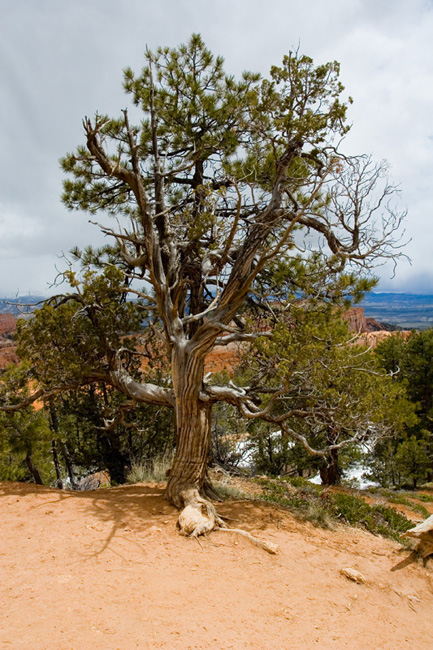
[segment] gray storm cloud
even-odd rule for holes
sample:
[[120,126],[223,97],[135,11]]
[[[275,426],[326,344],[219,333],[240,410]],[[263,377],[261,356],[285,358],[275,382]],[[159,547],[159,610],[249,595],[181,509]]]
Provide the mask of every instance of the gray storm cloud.
[[104,0],[76,0],[72,3],[24,0],[2,3],[0,14],[2,29],[0,56],[2,75],[2,117],[0,129],[0,165],[2,172],[0,198],[0,295],[14,295],[17,290],[49,293],[62,251],[68,251],[74,244],[101,243],[103,239],[85,215],[69,214],[60,202],[62,176],[57,159],[83,141],[81,119],[97,110],[116,115],[128,104],[122,90],[122,67],[141,68],[144,46],[175,45],[186,40],[193,31],[200,32],[210,48],[226,58],[226,70],[236,74],[247,68],[267,74],[271,64],[278,64],[289,49],[299,48],[318,62],[339,59],[346,91],[355,98],[349,117],[354,126],[345,143],[350,153],[371,153],[377,160],[388,159],[392,176],[401,189],[401,208],[408,208],[407,235],[413,241],[406,247],[413,264],[401,263],[393,280],[388,266],[378,270],[382,288],[391,291],[411,290],[429,293],[433,270],[433,259],[430,252],[432,234],[433,114],[433,8],[431,2],[402,0],[362,1],[333,0],[287,1],[279,0],[253,1],[167,0],[161,4],[133,0],[123,3]]

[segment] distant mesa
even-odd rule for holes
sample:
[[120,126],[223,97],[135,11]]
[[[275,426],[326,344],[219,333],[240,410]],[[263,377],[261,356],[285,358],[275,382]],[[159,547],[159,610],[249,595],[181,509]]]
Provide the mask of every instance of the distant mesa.
[[366,295],[364,299],[360,304],[364,309],[366,317],[371,317],[383,324],[387,324],[387,328],[398,326],[403,330],[420,329],[426,329],[433,326],[433,295],[408,294],[404,293],[379,293],[371,292]]

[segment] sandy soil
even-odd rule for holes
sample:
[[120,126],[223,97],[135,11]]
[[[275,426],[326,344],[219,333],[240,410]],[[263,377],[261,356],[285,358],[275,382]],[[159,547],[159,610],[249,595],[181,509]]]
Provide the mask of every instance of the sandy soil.
[[[90,492],[74,493],[22,484],[0,483],[1,534],[0,539],[0,649],[17,650],[153,650],[159,648],[170,650],[270,649],[372,650],[433,650],[433,573],[416,562],[407,550],[362,531],[343,527],[333,532],[313,528],[310,524],[299,523],[284,511],[250,502],[223,503],[219,511],[232,518],[230,525],[242,527],[280,545],[280,553],[273,557],[236,534],[216,533],[200,543],[180,537],[175,530],[176,511],[162,500],[162,487],[154,485],[137,485]],[[367,585],[351,582],[339,572],[347,566],[358,570],[368,579]]]

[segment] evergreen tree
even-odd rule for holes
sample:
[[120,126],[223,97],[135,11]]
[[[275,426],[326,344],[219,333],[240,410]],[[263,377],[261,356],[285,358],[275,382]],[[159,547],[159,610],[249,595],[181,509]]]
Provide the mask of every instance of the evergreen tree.
[[[214,57],[197,34],[185,46],[147,51],[145,67],[137,76],[128,68],[124,73],[124,88],[142,113],[142,120],[133,125],[127,109],[116,119],[101,114],[83,121],[86,143],[61,161],[67,177],[63,199],[68,208],[115,216],[119,226],[101,225],[102,231],[112,239],[112,245],[98,251],[74,251],[85,267],[103,269],[98,277],[85,274],[82,286],[74,274],[68,274],[75,292],[55,300],[21,332],[21,350],[38,370],[38,380],[46,397],[64,389],[101,381],[120,391],[133,401],[173,408],[176,434],[176,453],[166,490],[166,498],[177,506],[196,510],[196,526],[183,525],[183,532],[198,534],[222,523],[205,497],[213,494],[205,471],[209,454],[212,406],[219,401],[234,404],[247,418],[271,417],[270,409],[260,407],[260,395],[268,395],[267,387],[212,386],[204,377],[204,360],[214,345],[258,339],[264,332],[243,325],[242,311],[252,295],[255,303],[268,304],[270,295],[252,290],[276,259],[289,259],[309,232],[319,236],[319,250],[340,273],[350,262],[363,269],[376,260],[396,256],[394,234],[403,216],[394,211],[389,200],[394,189],[386,182],[385,169],[364,156],[349,158],[339,153],[338,142],[348,129],[337,62],[315,66],[310,58],[293,52],[283,58],[282,67],[272,67],[269,78],[261,79],[258,74],[244,73],[239,81],[224,73],[222,57]],[[141,381],[128,371],[129,346],[123,336],[136,330],[139,309],[124,299],[126,294],[138,296],[160,330],[170,369],[170,384]],[[58,332],[56,347],[42,337],[45,322]],[[38,349],[30,340],[39,338]],[[62,308],[62,320],[55,315]]]
[[[390,336],[377,347],[376,354],[382,366],[393,374],[394,381],[404,386],[410,399],[416,406],[417,418],[416,422],[409,425],[395,442],[393,450],[388,449],[384,454],[389,455],[392,450],[392,484],[425,480],[431,480],[433,472],[433,329],[422,331],[413,331],[406,339],[401,335]],[[377,463],[387,465],[387,461],[378,459]],[[407,457],[407,468],[403,467]]]
[[[262,419],[266,420],[269,411],[271,423],[276,421],[281,412],[280,431],[274,425],[273,430],[256,434],[260,467],[278,475],[294,464],[300,470],[312,467],[319,469],[323,484],[338,484],[342,475],[339,454],[350,446],[363,444],[372,447],[394,436],[407,423],[411,424],[416,420],[413,405],[407,400],[405,388],[393,382],[391,376],[381,369],[370,349],[356,344],[356,337],[349,333],[346,322],[333,304],[310,300],[307,304],[304,300],[292,305],[274,329],[271,337],[258,340],[246,354],[244,364],[254,376],[259,375],[270,389],[262,406]],[[313,462],[311,456],[317,456]]]

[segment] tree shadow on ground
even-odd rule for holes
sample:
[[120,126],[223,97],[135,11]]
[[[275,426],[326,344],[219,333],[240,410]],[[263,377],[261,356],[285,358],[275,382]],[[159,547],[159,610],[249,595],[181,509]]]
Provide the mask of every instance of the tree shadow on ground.
[[[19,500],[29,498],[29,510],[41,509],[41,516],[56,514],[56,508],[46,512],[47,506],[60,505],[63,511],[70,512],[70,518],[77,519],[82,517],[83,545],[91,546],[90,556],[101,555],[112,543],[115,538],[128,538],[128,542],[136,544],[143,542],[149,536],[166,530],[174,533],[179,511],[163,498],[165,485],[155,483],[130,485],[86,491],[70,491],[24,483],[0,482],[0,498],[7,497]],[[273,509],[264,504],[250,501],[227,501],[216,504],[217,509],[226,520],[229,528],[239,527],[253,533],[278,526]],[[62,521],[59,513],[59,525],[68,525]]]
[[[83,515],[89,515],[104,523],[110,524],[111,528],[107,543],[119,532],[132,529],[136,532],[143,533],[152,527],[175,527],[179,512],[164,499],[165,484],[160,483],[138,484],[84,491],[61,490],[28,483],[0,482],[0,497],[13,496],[19,499],[35,495],[40,502],[35,505],[30,505],[30,510],[44,508],[48,505],[61,504],[66,507],[73,500],[74,504],[78,503]],[[248,531],[264,530],[269,527],[278,526],[273,509],[253,501],[232,501],[228,500],[216,504],[217,509],[226,520],[229,527],[241,527]]]
[[[89,491],[71,491],[45,487],[33,484],[0,482],[0,498],[13,497],[16,501],[29,498],[29,511],[41,509],[41,516],[51,514],[56,511],[46,511],[47,506],[61,505],[64,510],[71,504],[71,517],[83,516],[83,538],[90,533],[93,526],[88,524],[89,518],[97,520],[95,530],[104,533],[104,543],[99,553],[103,552],[109,545],[111,541],[119,532],[132,531],[143,534],[152,527],[157,527],[167,524],[174,527],[178,516],[178,511],[163,499],[164,486],[156,484],[125,486]],[[103,525],[98,529],[98,523]],[[108,524],[107,529],[103,524]],[[35,496],[37,501],[35,505]]]
[[[390,569],[393,572],[403,569],[412,564],[418,562],[419,556],[418,552],[416,550],[412,550],[410,554]],[[402,551],[404,550],[403,548]]]

